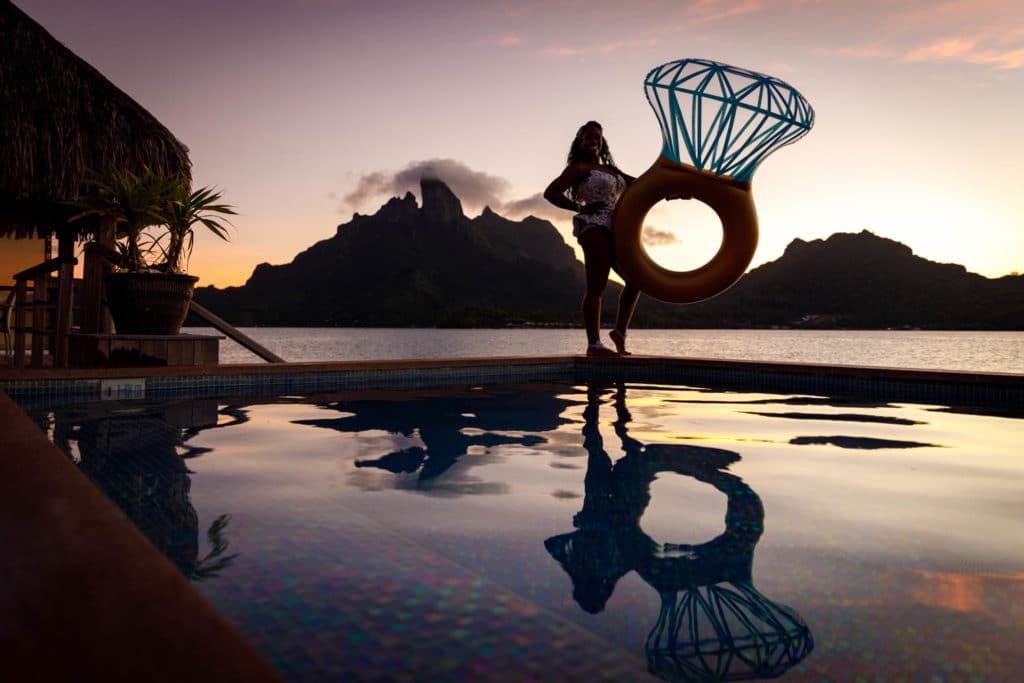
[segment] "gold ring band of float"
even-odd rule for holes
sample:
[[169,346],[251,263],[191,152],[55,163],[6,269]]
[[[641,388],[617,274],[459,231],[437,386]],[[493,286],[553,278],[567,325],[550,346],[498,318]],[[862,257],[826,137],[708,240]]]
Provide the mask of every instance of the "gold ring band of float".
[[[710,298],[732,286],[745,272],[755,253],[758,241],[758,222],[750,184],[674,162],[662,154],[647,171],[629,186],[619,200],[613,216],[613,238],[617,269],[626,281],[652,297],[668,303],[691,303]],[[691,198],[702,202],[714,210],[722,224],[723,238],[717,253],[704,266],[688,271],[673,271],[660,265],[652,259],[642,245],[643,221],[652,207],[660,201],[677,197]]]
[[[645,95],[661,127],[662,153],[649,170],[628,187],[620,199],[613,217],[614,248],[619,272],[630,283],[652,297],[671,303],[690,303],[708,299],[731,287],[745,272],[753,258],[758,243],[758,222],[749,184],[757,167],[768,154],[803,137],[813,126],[815,113],[805,98],[791,86],[775,77],[705,59],[688,58],[663,64],[649,71],[644,82]],[[684,196],[703,202],[714,210],[722,224],[723,238],[718,252],[704,265],[691,271],[673,271],[660,266],[646,253],[641,241],[644,218],[657,201]],[[687,157],[693,165],[682,162]]]

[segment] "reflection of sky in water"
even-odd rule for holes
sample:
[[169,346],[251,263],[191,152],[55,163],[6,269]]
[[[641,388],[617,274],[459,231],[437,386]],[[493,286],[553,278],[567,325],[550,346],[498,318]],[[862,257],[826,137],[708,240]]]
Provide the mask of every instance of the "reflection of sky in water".
[[[571,580],[543,547],[545,539],[573,532],[573,517],[584,507],[588,454],[583,442],[587,387],[533,387],[514,393],[423,394],[415,404],[391,394],[351,393],[277,404],[221,403],[218,428],[199,427],[190,431],[191,500],[203,531],[224,512],[232,516],[226,532],[236,561],[218,576],[197,585],[274,658],[358,662],[378,672],[419,656],[448,672],[428,651],[385,657],[380,648],[402,650],[417,629],[428,628],[438,651],[462,659],[487,651],[481,633],[492,633],[518,667],[531,657],[561,662],[548,675],[581,657],[621,677],[645,675],[644,640],[658,615],[660,597],[633,571],[620,578],[602,612],[587,615],[573,600]],[[600,393],[594,414],[603,449],[614,463],[628,456],[630,438],[645,446],[695,446],[737,453],[739,460],[727,468],[764,502],[764,532],[753,554],[753,584],[768,598],[796,609],[813,632],[815,648],[788,676],[847,680],[904,674],[968,681],[970,671],[988,680],[1010,680],[1024,662],[1015,644],[1024,639],[1024,463],[1014,450],[1021,420],[951,411],[938,406],[847,403],[808,397],[721,393],[668,387],[635,386],[625,389],[626,419],[615,411],[612,389]],[[664,471],[655,477],[638,527],[657,542],[701,544],[723,533],[727,496],[693,477]],[[379,656],[355,657],[351,625],[361,624]]]

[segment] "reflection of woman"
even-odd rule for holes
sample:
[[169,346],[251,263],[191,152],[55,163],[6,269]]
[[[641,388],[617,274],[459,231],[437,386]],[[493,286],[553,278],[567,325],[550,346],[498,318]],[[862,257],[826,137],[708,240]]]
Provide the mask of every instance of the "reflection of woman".
[[[705,583],[742,580],[748,582],[754,547],[763,532],[763,508],[759,497],[727,468],[741,458],[734,452],[715,448],[670,444],[645,445],[628,435],[629,414],[625,404],[625,390],[621,386],[615,395],[616,418],[615,429],[626,455],[614,463],[605,450],[598,426],[602,389],[590,388],[584,415],[584,443],[588,456],[583,507],[572,519],[577,531],[548,539],[545,546],[574,580],[574,598],[588,613],[601,612],[618,579],[633,569],[659,592]],[[719,536],[701,545],[658,544],[640,529],[640,520],[650,501],[650,485],[661,472],[674,472],[710,484],[727,495],[726,530]]]
[[[588,343],[587,355],[615,355],[600,340],[601,301],[613,263],[611,219],[616,203],[626,187],[634,178],[625,174],[614,165],[601,125],[594,121],[588,121],[578,130],[570,148],[566,169],[545,189],[544,197],[557,207],[575,212],[573,233],[583,249],[586,274],[586,288],[582,308]],[[620,295],[614,328],[609,335],[619,354],[626,354],[625,343],[627,329],[639,298],[639,290],[627,282]]]
[[[670,680],[730,680],[777,677],[808,655],[814,644],[809,630],[797,613],[762,596],[752,584],[753,551],[763,532],[764,510],[759,496],[727,467],[741,459],[737,453],[720,449],[672,444],[645,445],[628,435],[629,415],[622,386],[615,394],[616,430],[626,455],[614,463],[605,451],[599,429],[599,408],[603,391],[591,387],[584,415],[584,446],[589,454],[583,508],[573,519],[575,531],[546,539],[545,547],[571,577],[576,601],[586,612],[601,613],[618,580],[632,570],[661,595],[661,612],[645,643],[650,672]],[[707,483],[727,495],[725,530],[717,537],[699,545],[658,543],[640,529],[640,520],[650,500],[650,485],[660,472],[674,472]]]

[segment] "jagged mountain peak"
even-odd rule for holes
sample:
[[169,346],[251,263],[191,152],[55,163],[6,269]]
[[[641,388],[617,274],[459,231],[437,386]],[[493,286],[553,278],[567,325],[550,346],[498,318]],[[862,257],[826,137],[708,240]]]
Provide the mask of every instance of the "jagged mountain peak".
[[460,200],[442,180],[434,178],[422,177],[420,184],[423,203],[422,211],[425,219],[432,222],[449,223],[465,218]]

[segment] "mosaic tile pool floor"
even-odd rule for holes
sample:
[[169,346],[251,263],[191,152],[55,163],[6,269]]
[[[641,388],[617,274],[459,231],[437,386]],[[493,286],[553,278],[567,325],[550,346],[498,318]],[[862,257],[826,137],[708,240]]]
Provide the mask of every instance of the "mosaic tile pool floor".
[[1024,479],[1024,462],[1016,452],[1024,412],[834,399],[826,396],[736,392],[644,384],[544,384],[412,391],[365,391],[259,398],[109,402],[29,411],[55,442],[290,680],[617,680],[728,680],[782,675],[786,681],[1011,681],[1024,667]]

